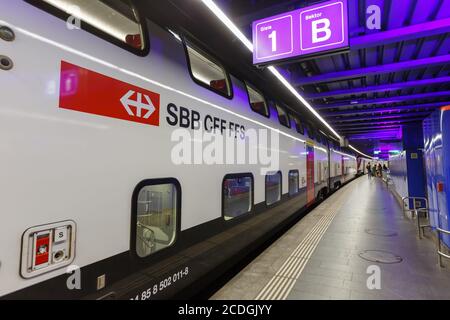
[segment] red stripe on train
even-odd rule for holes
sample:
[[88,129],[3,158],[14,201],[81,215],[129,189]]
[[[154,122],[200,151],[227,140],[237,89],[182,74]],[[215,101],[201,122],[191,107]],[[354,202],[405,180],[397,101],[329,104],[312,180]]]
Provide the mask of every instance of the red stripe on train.
[[59,108],[66,109],[98,115],[155,126],[159,126],[160,102],[160,95],[150,91],[87,69],[61,60],[60,91]]

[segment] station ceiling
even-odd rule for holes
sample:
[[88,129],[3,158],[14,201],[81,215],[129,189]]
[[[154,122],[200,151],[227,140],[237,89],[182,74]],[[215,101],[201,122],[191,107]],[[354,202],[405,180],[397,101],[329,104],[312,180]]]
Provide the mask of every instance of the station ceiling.
[[[286,63],[278,67],[290,82],[331,125],[339,134],[347,137],[352,144],[371,154],[384,143],[390,143],[401,140],[401,125],[420,122],[436,108],[450,104],[450,0],[376,0],[382,7],[381,30],[366,30],[366,8],[371,0],[349,0],[349,18],[350,50],[342,53]],[[266,80],[274,77],[252,66],[252,57],[239,41],[233,37],[205,7],[200,0],[171,0],[166,3],[172,7],[172,27],[193,35],[218,54],[224,62],[233,66],[237,71],[254,77],[277,95],[292,96],[273,82]],[[255,20],[311,5],[322,1],[254,0],[216,0],[215,2],[242,31],[251,39],[251,24]],[[310,118],[296,100],[289,104]]]

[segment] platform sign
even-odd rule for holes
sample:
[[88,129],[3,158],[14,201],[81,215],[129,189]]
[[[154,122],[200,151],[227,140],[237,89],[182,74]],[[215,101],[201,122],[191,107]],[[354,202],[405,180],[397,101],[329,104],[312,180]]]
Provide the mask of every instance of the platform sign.
[[290,59],[296,59],[301,56],[327,53],[331,51],[344,49],[349,46],[348,31],[348,23],[347,0],[334,0],[321,3],[308,7],[253,22],[253,39],[254,49],[253,56],[254,64],[264,64],[275,61]]

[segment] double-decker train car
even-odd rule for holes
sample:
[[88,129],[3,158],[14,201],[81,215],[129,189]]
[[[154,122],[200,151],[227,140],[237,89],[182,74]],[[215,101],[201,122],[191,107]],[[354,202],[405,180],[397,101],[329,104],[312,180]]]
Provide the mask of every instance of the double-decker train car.
[[357,157],[357,174],[360,175],[368,174],[367,166],[368,164],[372,165],[375,163],[374,160],[368,159],[370,158],[361,157]]
[[[306,208],[356,176],[356,157],[278,101],[269,98],[247,79],[239,79],[228,72],[216,57],[187,37],[175,35],[144,17],[133,2],[125,0],[32,0],[4,2],[0,14],[0,76],[2,87],[0,106],[1,201],[0,206],[0,297],[7,299],[161,299],[193,296],[279,232],[304,214]],[[240,142],[248,151],[266,152],[277,165],[272,168],[258,161],[220,161],[218,149],[208,153],[212,140],[221,138]],[[266,146],[248,141],[249,132],[273,134],[277,143]]]

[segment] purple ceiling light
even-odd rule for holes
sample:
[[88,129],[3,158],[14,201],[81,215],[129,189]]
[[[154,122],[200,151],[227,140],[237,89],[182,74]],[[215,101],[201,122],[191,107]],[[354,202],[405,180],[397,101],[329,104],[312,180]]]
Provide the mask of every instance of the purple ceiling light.
[[413,122],[422,121],[424,117],[420,117],[416,118],[404,119],[399,119],[387,120],[377,121],[375,125],[373,122],[366,122],[350,123],[334,124],[333,126],[338,128],[347,127],[353,127],[355,128],[361,126],[366,126],[371,124],[375,126],[376,125],[381,124],[391,124],[395,123],[399,124],[400,123]]
[[341,132],[352,132],[364,130],[371,131],[384,129],[391,128],[397,128],[401,126],[400,124],[388,124],[384,125],[375,125],[351,128],[342,128],[338,130]]
[[444,106],[450,105],[450,101],[443,102],[438,102],[422,104],[407,105],[401,106],[395,106],[365,109],[351,109],[339,111],[329,112],[320,112],[325,117],[329,117],[345,115],[362,114],[369,113],[392,112],[398,112],[407,110],[418,109],[436,108]]
[[450,18],[446,18],[413,25],[409,26],[371,34],[363,36],[351,38],[350,42],[352,50],[360,49],[404,41],[441,34],[450,32]]
[[349,134],[347,137],[351,140],[368,140],[372,139],[393,140],[401,139],[402,138],[402,134],[400,129],[393,129],[395,130],[387,129],[389,130],[385,130],[377,132],[369,132],[357,133]]
[[375,116],[356,116],[341,118],[337,118],[329,120],[329,122],[335,123],[340,122],[351,122],[365,120],[372,120],[389,119],[404,118],[420,116],[426,117],[425,116],[430,114],[432,112],[430,111],[426,111],[424,112],[423,112],[401,113],[397,114],[379,115]]
[[348,134],[365,133],[371,133],[378,132],[376,133],[384,132],[387,130],[400,130],[401,126],[399,125],[393,125],[391,126],[374,127],[366,128],[346,129],[344,129],[340,130],[340,132]]
[[377,75],[420,68],[428,67],[450,63],[450,54],[439,56],[406,61],[382,65],[373,66],[364,68],[333,72],[310,77],[302,77],[293,81],[293,85],[297,86],[312,85],[320,83],[329,82],[352,79],[353,78],[372,75]]
[[330,109],[344,107],[359,105],[364,105],[368,104],[372,105],[377,104],[385,104],[396,103],[410,100],[429,99],[434,99],[442,97],[450,97],[450,91],[439,91],[437,92],[432,92],[424,93],[409,95],[398,96],[394,97],[373,99],[359,99],[356,101],[353,100],[349,101],[335,103],[316,105],[315,108],[321,110],[326,109]]
[[308,99],[313,100],[333,97],[334,98],[342,96],[356,95],[360,94],[369,93],[374,93],[387,92],[405,89],[419,87],[424,86],[441,85],[450,82],[450,75],[445,77],[433,78],[429,79],[410,81],[390,84],[384,85],[370,86],[362,88],[357,88],[331,91],[313,94],[308,95]]

